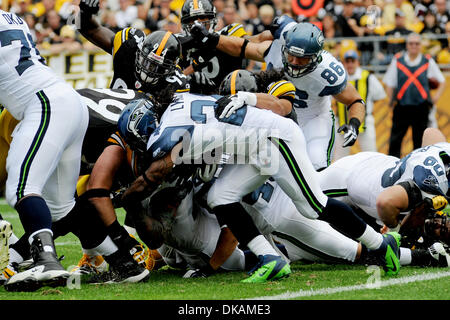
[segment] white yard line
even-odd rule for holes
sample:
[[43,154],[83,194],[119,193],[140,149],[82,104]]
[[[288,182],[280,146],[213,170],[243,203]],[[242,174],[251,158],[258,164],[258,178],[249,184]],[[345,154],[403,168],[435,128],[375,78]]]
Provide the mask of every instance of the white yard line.
[[330,288],[305,290],[301,290],[294,292],[289,291],[285,293],[273,296],[264,296],[247,299],[250,300],[284,300],[297,298],[304,297],[308,297],[322,295],[334,294],[343,292],[373,289],[395,285],[400,285],[415,282],[425,281],[429,280],[438,279],[450,276],[450,271],[445,272],[427,273],[418,275],[399,278],[392,279],[379,282],[375,284],[366,284],[350,286],[346,286]]

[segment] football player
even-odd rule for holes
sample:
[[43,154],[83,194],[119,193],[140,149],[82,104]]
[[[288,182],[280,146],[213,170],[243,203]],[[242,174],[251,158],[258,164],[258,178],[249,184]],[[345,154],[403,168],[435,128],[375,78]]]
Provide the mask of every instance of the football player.
[[[240,202],[243,196],[254,190],[272,176],[293,201],[299,212],[311,219],[321,218],[332,221],[357,238],[385,259],[394,263],[387,268],[388,273],[395,274],[399,271],[398,258],[399,234],[393,233],[383,236],[371,229],[346,205],[323,194],[317,181],[316,173],[306,154],[304,137],[302,131],[293,121],[279,116],[269,111],[247,106],[242,107],[232,116],[219,119],[220,109],[229,103],[230,98],[226,97],[218,101],[212,96],[197,96],[190,94],[180,94],[163,115],[159,126],[155,116],[150,124],[154,129],[147,143],[147,152],[151,159],[150,167],[133,182],[122,197],[125,206],[131,212],[136,223],[142,222],[140,200],[152,193],[172,169],[174,163],[191,163],[195,160],[217,161],[215,149],[220,148],[226,153],[230,152],[236,157],[242,156],[246,162],[241,165],[226,165],[208,193],[208,204],[216,215],[220,223],[228,226],[241,244],[246,245],[261,259],[257,270],[246,282],[258,282],[285,277],[290,273],[289,267],[263,238],[256,227],[249,228],[253,223]],[[122,113],[119,125],[126,135],[129,120],[135,118]]]
[[0,102],[20,123],[16,126],[6,161],[7,178],[5,192],[5,197],[9,205],[17,211],[31,247],[31,254],[35,265],[33,269],[18,273],[9,279],[5,285],[8,290],[28,290],[48,284],[56,286],[65,285],[69,274],[62,266],[57,257],[51,228],[52,222],[58,220],[69,213],[75,205],[75,188],[79,172],[82,142],[88,125],[88,109],[74,89],[54,74],[36,48],[27,25],[21,18],[12,13],[1,11],[0,26],[0,56],[3,62],[0,67]]
[[[335,162],[329,167],[319,174],[321,185],[325,193],[333,197],[344,197],[343,200],[361,209],[372,218],[378,220],[379,225],[384,225],[393,230],[400,230],[400,222],[409,211],[416,209],[429,199],[431,199],[429,209],[436,210],[442,209],[448,203],[443,196],[448,196],[448,184],[449,178],[448,169],[450,161],[450,144],[446,142],[437,142],[433,139],[428,139],[425,134],[424,142],[431,142],[435,143],[415,150],[402,159],[374,152],[361,152],[355,155],[345,157]],[[411,260],[411,252],[402,250],[400,255],[402,262]],[[433,129],[427,129],[426,133],[431,131]],[[445,251],[440,254],[445,256]]]
[[[330,164],[333,151],[335,133],[334,122],[334,114],[331,108],[331,96],[340,102],[346,105],[349,111],[349,123],[339,127],[338,132],[344,131],[344,147],[353,145],[357,139],[360,123],[364,120],[365,110],[365,103],[353,86],[347,84],[347,76],[342,64],[329,53],[323,49],[324,38],[321,30],[311,23],[296,23],[291,17],[283,16],[278,19],[276,27],[272,29],[272,40],[257,42],[211,33],[202,24],[194,24],[191,29],[191,33],[195,40],[202,44],[204,48],[218,49],[234,56],[240,56],[259,61],[264,61],[268,64],[268,68],[283,69],[287,80],[291,81],[296,86],[296,94],[294,102],[298,122],[304,133],[307,144],[307,151],[316,170],[321,170]],[[231,103],[239,105],[249,102],[244,99],[236,99]],[[269,35],[267,30],[264,35]]]
[[[196,90],[191,90],[194,92],[201,92],[205,94],[210,94],[217,93],[217,89],[224,77],[232,71],[238,69],[245,69],[248,60],[241,56],[237,57],[231,56],[222,51],[205,48],[202,46],[194,46],[191,39],[190,30],[195,20],[203,24],[208,31],[216,33],[217,17],[216,9],[211,0],[186,0],[181,9],[181,22],[185,35],[180,35],[179,37],[182,43],[191,42],[187,45],[182,45],[184,53],[183,70],[184,74],[202,79],[196,83],[205,87],[202,91]],[[234,23],[217,32],[220,34],[242,38],[249,37],[241,24]]]
[[220,85],[219,90],[219,95],[248,95],[248,93],[256,93],[255,97],[256,101],[255,106],[259,107],[263,109],[268,109],[282,116],[288,117],[297,122],[296,113],[292,106],[295,95],[295,88],[292,83],[283,79],[279,72],[275,72],[271,71],[267,72],[263,71],[258,74],[245,70],[236,70],[228,74],[223,80]]
[[178,64],[181,57],[181,43],[171,32],[157,31],[146,36],[143,31],[132,28],[126,28],[116,33],[98,23],[93,16],[99,11],[99,2],[83,0],[80,3],[80,10],[79,17],[80,21],[79,32],[90,41],[112,55],[114,75],[110,87],[114,89],[123,88],[138,90],[155,95],[163,99],[165,95],[163,88],[169,87],[182,91],[189,91],[189,85]]
[[[88,203],[83,203],[84,199],[77,198],[76,206],[68,214],[52,224],[54,238],[72,232],[80,238],[82,246],[85,253],[77,271],[95,273],[105,270],[106,263],[101,254],[105,255],[107,261],[116,271],[115,281],[128,281],[137,280],[136,272],[145,273],[141,268],[117,254],[109,257],[108,254],[114,252],[117,248],[112,244],[105,240],[104,226],[94,218],[98,215],[90,208]],[[89,174],[95,161],[101,153],[110,134],[117,130],[117,123],[121,110],[132,100],[147,97],[144,93],[131,90],[119,89],[79,89],[78,92],[88,107],[89,113],[89,125],[83,143],[80,175],[85,175]],[[18,272],[17,265],[29,258],[30,249],[26,235],[13,242],[10,248],[11,261],[0,279],[5,281]],[[0,158],[5,158],[9,148],[9,141],[11,141],[11,134],[18,122],[6,109],[0,114],[0,122],[2,129],[0,139],[4,144]],[[140,243],[130,237],[131,249],[137,261],[144,260],[145,251]],[[81,176],[77,185],[77,195],[81,197],[86,188],[86,176]],[[117,188],[123,185],[123,181],[116,180]],[[127,268],[122,268],[120,273],[117,267],[126,264]],[[2,176],[6,175],[3,166]],[[88,227],[88,231],[83,230]],[[101,244],[100,248],[95,248]],[[79,225],[81,221],[85,222]]]

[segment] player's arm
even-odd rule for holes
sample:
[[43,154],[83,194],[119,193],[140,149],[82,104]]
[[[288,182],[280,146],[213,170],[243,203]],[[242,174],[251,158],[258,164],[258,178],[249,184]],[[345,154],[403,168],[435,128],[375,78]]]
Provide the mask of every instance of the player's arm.
[[430,145],[441,142],[446,142],[446,138],[442,132],[439,129],[435,128],[428,128],[424,131],[423,136],[422,143],[422,147]]
[[259,43],[255,43],[243,38],[231,36],[220,35],[216,33],[209,33],[203,25],[199,23],[195,23],[191,30],[191,34],[195,41],[203,48],[212,50],[217,49],[222,51],[232,56],[239,57],[243,57],[254,60],[260,61],[264,61],[264,54],[271,45],[272,41],[266,41]]
[[338,132],[344,131],[344,140],[343,147],[352,146],[356,141],[357,137],[359,133],[359,128],[365,117],[366,109],[365,102],[360,95],[353,85],[348,84],[343,91],[337,94],[333,95],[336,100],[342,103],[347,106],[348,114],[350,119],[348,123],[343,125],[339,127]]
[[104,50],[109,53],[111,53],[113,48],[113,41],[115,34],[112,30],[100,25],[93,17],[94,14],[98,13],[99,7],[99,2],[97,1],[81,0],[80,5],[79,20],[80,22],[78,31],[87,39],[91,42]]
[[286,116],[290,114],[292,110],[292,101],[288,99],[279,98],[267,93],[255,93],[257,100],[256,107],[263,109],[267,109],[277,114],[282,116]]
[[114,177],[121,164],[125,161],[125,153],[121,146],[117,145],[109,145],[104,150],[96,162],[93,169],[88,182],[86,195],[90,193],[93,197],[89,196],[89,200],[94,206],[99,214],[100,217],[106,226],[111,225],[116,219],[115,211],[109,193],[112,186]]
[[274,39],[273,34],[268,30],[266,30],[256,35],[245,37],[251,42],[256,43],[260,43],[266,41],[271,41]]
[[399,223],[398,216],[402,211],[406,211],[409,205],[408,194],[404,187],[400,185],[395,185],[387,188],[378,195],[376,202],[377,211],[381,221],[389,228],[396,228]]

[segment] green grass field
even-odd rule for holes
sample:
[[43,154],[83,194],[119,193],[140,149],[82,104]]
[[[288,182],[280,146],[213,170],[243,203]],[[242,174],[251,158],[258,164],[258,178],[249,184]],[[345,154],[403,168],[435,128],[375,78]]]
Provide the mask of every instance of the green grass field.
[[[403,267],[397,277],[385,277],[381,269],[374,269],[361,266],[310,264],[295,262],[292,266],[292,273],[290,277],[280,281],[261,284],[244,284],[239,281],[247,276],[245,272],[238,272],[217,274],[205,279],[181,279],[184,272],[166,267],[152,273],[149,282],[143,284],[95,285],[81,284],[79,289],[76,282],[72,282],[73,289],[68,287],[52,288],[43,288],[31,293],[10,293],[0,287],[0,300],[165,300],[208,300],[271,299],[286,300],[290,299],[311,300],[450,300],[450,268],[429,268]],[[63,266],[67,268],[76,264],[81,256],[81,248],[75,236],[70,234],[56,240],[58,255],[64,255]],[[4,218],[12,223],[17,237],[23,233],[17,213],[8,206],[0,203],[0,212]],[[120,221],[123,219],[123,212],[119,212]]]

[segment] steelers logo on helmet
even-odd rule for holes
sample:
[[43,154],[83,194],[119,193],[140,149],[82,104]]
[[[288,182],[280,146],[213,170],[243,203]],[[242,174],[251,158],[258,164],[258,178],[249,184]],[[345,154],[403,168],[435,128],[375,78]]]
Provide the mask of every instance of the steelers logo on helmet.
[[153,103],[148,99],[138,99],[130,102],[122,111],[117,124],[118,125],[119,133],[132,150],[142,152],[146,151],[148,139],[153,132],[158,126],[158,122],[157,117],[153,109]]
[[136,53],[136,69],[135,71],[137,79],[145,86],[152,86],[157,85],[160,80],[163,80],[174,73],[181,56],[181,45],[179,41],[171,32],[161,31],[155,31],[146,37],[143,41],[138,44],[138,49]]
[[239,91],[256,92],[258,91],[258,80],[254,73],[244,69],[240,69],[232,72],[227,75],[221,83],[219,89],[219,95],[231,95],[235,94]]
[[299,23],[287,32],[285,40],[285,44],[282,49],[282,59],[285,73],[289,76],[295,78],[301,77],[315,70],[317,66],[322,60],[321,54],[323,49],[324,39],[323,35],[320,29],[313,24],[305,22],[306,23]]
[[181,23],[184,31],[189,35],[192,26],[195,21],[202,23],[209,32],[213,32],[216,26],[217,22],[216,13],[216,9],[210,0],[186,0],[183,5],[181,12]]

